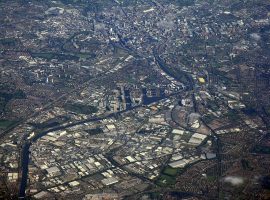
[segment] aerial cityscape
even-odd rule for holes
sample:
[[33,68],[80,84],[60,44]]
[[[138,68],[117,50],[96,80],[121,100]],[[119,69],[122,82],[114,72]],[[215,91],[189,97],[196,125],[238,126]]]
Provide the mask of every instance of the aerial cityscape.
[[270,200],[270,0],[54,0],[0,0],[0,199],[25,199],[140,200]]

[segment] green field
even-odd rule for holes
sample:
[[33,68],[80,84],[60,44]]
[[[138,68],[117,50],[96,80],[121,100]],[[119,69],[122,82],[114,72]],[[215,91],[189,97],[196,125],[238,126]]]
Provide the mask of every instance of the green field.
[[206,175],[208,176],[206,177],[209,182],[213,182],[217,180],[217,177],[215,176],[208,175],[210,176]]
[[4,120],[0,120],[0,129],[5,129],[11,126],[15,123],[16,123],[16,121]]
[[95,135],[103,133],[103,130],[102,129],[98,127],[98,128],[86,130],[85,131],[91,135]]
[[209,123],[213,121],[216,117],[215,116],[211,114],[206,114],[208,115],[204,115],[203,118],[203,119],[205,123]]
[[270,154],[270,147],[269,146],[257,145],[256,145],[253,150],[254,153],[263,154]]
[[248,160],[244,159],[241,159],[241,164],[243,169],[246,170],[253,170],[253,168]]
[[189,6],[194,5],[195,1],[196,0],[161,0],[165,3],[171,3],[176,5],[179,6],[183,7],[184,6]]
[[228,112],[223,115],[229,119],[229,120],[237,122],[238,120],[239,122],[239,115],[237,111],[235,110],[229,110]]
[[176,176],[178,174],[180,170],[176,168],[173,168],[169,166],[168,166],[163,170],[163,174],[171,176]]
[[10,100],[15,99],[22,99],[26,98],[26,94],[21,90],[18,90],[5,92],[6,89],[10,87],[10,86],[2,84],[0,84],[0,113],[5,112],[6,106]]
[[174,185],[176,181],[174,177],[166,175],[161,175],[157,181],[156,183],[158,183],[156,184],[162,187],[173,185]]
[[88,115],[94,113],[96,113],[98,110],[99,109],[94,106],[81,104],[79,103],[68,103],[63,107],[67,110],[78,114],[83,114]]
[[15,46],[18,41],[18,39],[14,38],[1,38],[0,41],[0,45],[7,46]]
[[62,54],[50,52],[46,52],[48,53],[31,53],[32,56],[36,58],[42,58],[48,60],[56,59],[61,61],[68,60],[73,60],[78,61],[79,59],[79,57],[77,56],[75,56],[71,54]]

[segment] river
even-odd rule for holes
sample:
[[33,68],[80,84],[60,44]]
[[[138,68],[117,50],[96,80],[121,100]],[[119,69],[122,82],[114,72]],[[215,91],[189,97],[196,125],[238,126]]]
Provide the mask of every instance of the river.
[[[21,199],[25,199],[26,193],[27,184],[28,176],[28,167],[30,159],[30,150],[31,144],[35,142],[40,138],[44,136],[50,132],[61,130],[63,130],[67,128],[89,122],[99,121],[103,119],[115,116],[115,115],[123,113],[137,108],[141,106],[139,104],[138,106],[130,107],[127,109],[116,113],[112,113],[104,117],[97,118],[93,118],[74,123],[63,126],[56,127],[49,130],[43,132],[35,136],[29,141],[25,141],[25,143],[23,146],[22,151],[21,158],[22,156],[21,164],[21,168],[22,176],[19,191],[19,198]],[[146,97],[146,91],[143,91],[144,100],[143,105],[148,105],[152,103],[157,102],[168,97],[174,95],[179,93],[175,93],[168,96],[165,96],[163,93],[160,97],[156,97],[150,98]],[[175,75],[171,73],[156,52],[155,51],[154,55],[161,69],[167,74],[177,80],[180,81]],[[121,46],[125,48],[130,52],[138,56],[138,55],[135,51],[130,48],[126,47],[125,43],[121,40]],[[189,77],[188,81],[189,80],[191,88],[192,89],[194,83],[190,80],[193,78]],[[26,135],[25,140],[26,140],[27,136]]]

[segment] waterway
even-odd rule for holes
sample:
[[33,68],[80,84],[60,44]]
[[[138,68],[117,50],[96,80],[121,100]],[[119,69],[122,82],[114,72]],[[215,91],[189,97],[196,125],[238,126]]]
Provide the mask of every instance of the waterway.
[[[93,122],[98,121],[115,116],[116,115],[121,114],[128,111],[133,110],[141,106],[139,104],[138,106],[130,107],[127,109],[116,113],[112,113],[106,116],[88,119],[78,122],[70,124],[63,126],[56,127],[43,132],[35,136],[31,139],[27,141],[28,134],[25,138],[25,144],[23,145],[22,152],[21,169],[22,175],[21,182],[19,190],[19,198],[21,199],[25,199],[28,179],[28,167],[30,159],[30,148],[32,144],[33,143],[34,143],[40,138],[46,135],[51,132],[62,130],[64,130],[71,127],[89,122]],[[172,94],[168,96],[162,95],[160,98],[148,100],[144,103],[144,105],[148,105],[152,103],[157,102],[176,94]]]
[[[50,132],[61,130],[63,130],[67,128],[85,123],[90,122],[98,121],[103,119],[115,116],[115,115],[123,113],[139,107],[140,106],[133,106],[135,107],[128,106],[128,109],[115,113],[113,113],[101,118],[95,118],[89,119],[64,126],[59,126],[43,132],[37,135],[30,140],[27,141],[27,135],[25,138],[25,142],[22,149],[22,153],[21,168],[22,175],[21,182],[19,190],[19,198],[21,199],[25,199],[28,177],[28,167],[30,159],[30,150],[31,144],[35,142],[40,138],[44,136]],[[143,93],[143,105],[148,105],[152,103],[156,102],[168,97],[169,96],[165,96],[163,93],[158,97],[147,97],[146,94],[146,90],[144,90]],[[167,67],[155,52],[155,57],[160,67],[165,73],[179,81],[177,77],[169,71]],[[121,45],[124,47],[130,52],[138,56],[138,55],[135,51],[131,49],[126,47],[125,43],[121,40]],[[193,83],[190,77],[189,78],[191,89],[193,88]],[[131,95],[125,91],[127,96]],[[129,98],[125,99],[129,102]]]
[[[32,139],[28,140],[27,140],[25,136],[25,143],[22,149],[22,153],[21,168],[22,175],[20,187],[19,192],[19,198],[21,199],[25,199],[25,193],[27,185],[28,177],[28,168],[30,157],[30,150],[31,144],[35,142],[40,138],[46,135],[50,132],[61,130],[63,130],[67,128],[85,123],[90,122],[98,121],[103,119],[105,118],[93,118],[91,119],[85,120],[78,122],[70,124],[63,126],[56,127],[43,132],[33,137]],[[106,116],[106,118],[111,117],[116,114],[113,113]]]

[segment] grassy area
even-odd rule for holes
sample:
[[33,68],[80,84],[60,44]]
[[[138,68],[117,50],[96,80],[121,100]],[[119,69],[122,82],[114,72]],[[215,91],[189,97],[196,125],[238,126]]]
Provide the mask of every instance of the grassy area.
[[16,121],[4,120],[0,120],[0,129],[5,129],[11,126],[15,123],[16,123]]
[[203,116],[203,119],[205,123],[209,123],[213,121],[216,117],[214,115],[210,114]]
[[83,53],[77,53],[72,56],[80,57],[78,58],[82,59],[92,59],[96,57],[96,55],[95,54]]
[[121,5],[126,6],[134,6],[138,4],[139,3],[141,2],[138,0],[119,0],[118,3],[119,1]]
[[257,111],[255,109],[251,107],[248,107],[241,110],[247,115],[252,116],[256,116],[257,115]]
[[25,93],[23,91],[19,90],[17,91],[16,91],[12,93],[10,93],[0,92],[0,98],[2,98],[6,100],[7,101],[11,100],[12,99],[25,99],[26,97]]
[[10,87],[9,86],[5,86],[0,84],[0,113],[5,111],[7,103],[11,100],[14,99],[24,99],[26,98],[26,94],[21,90],[11,91],[5,92],[6,88]]
[[157,181],[156,183],[158,183],[156,184],[162,187],[173,185],[174,185],[176,181],[174,177],[166,175],[161,175]]
[[223,200],[225,199],[225,195],[224,192],[221,191],[219,194],[219,195],[218,199]]
[[163,174],[171,176],[176,176],[178,174],[179,170],[180,169],[169,167],[171,166],[167,166],[163,171]]
[[95,135],[103,133],[103,130],[100,128],[98,127],[94,129],[84,130],[91,135]]
[[14,38],[4,38],[0,39],[0,45],[7,46],[15,46],[18,41],[18,39]]
[[234,121],[236,122],[240,119],[237,111],[235,110],[230,110],[223,116],[228,117],[229,120]]
[[253,150],[254,153],[265,154],[270,154],[270,147],[268,146],[256,145]]
[[68,121],[69,118],[64,116],[59,116],[57,117],[56,117],[52,119],[50,119],[42,123],[29,123],[30,125],[35,127],[37,129],[45,129],[57,126],[67,121]]
[[192,136],[192,133],[190,132],[185,131],[181,138],[183,140],[187,142],[189,141]]
[[151,200],[152,199],[160,199],[161,194],[157,192],[154,192],[149,194]]
[[176,0],[172,1],[174,2],[179,6],[190,6],[195,4],[195,0]]
[[245,170],[253,170],[253,166],[252,168],[249,161],[245,159],[242,159],[241,162],[242,168]]
[[61,54],[50,52],[47,53],[32,53],[30,54],[34,57],[41,58],[48,60],[56,59],[61,61],[68,60],[74,60],[78,61],[80,57],[69,54]]
[[265,110],[266,115],[270,116],[268,115],[270,115],[270,106],[265,106],[267,107],[263,107],[264,112]]
[[217,180],[217,177],[216,176],[212,176],[208,175],[210,176],[206,175],[208,176],[206,177],[208,181],[213,182]]
[[66,5],[72,5],[78,7],[82,7],[83,9],[83,10],[82,14],[86,17],[88,12],[93,13],[101,12],[104,8],[109,7],[110,7],[113,5],[115,5],[114,1],[110,0],[75,0],[60,0],[58,3]]
[[219,106],[217,104],[214,100],[209,100],[207,103],[207,107],[215,112],[219,110]]
[[120,47],[114,47],[114,56],[117,57],[125,57],[129,55],[127,51],[124,49]]
[[[263,188],[269,190],[270,193],[270,175],[268,175],[263,177],[260,179],[261,184]],[[270,197],[270,194],[269,195]]]
[[78,114],[83,114],[90,115],[88,114],[96,113],[98,110],[99,109],[94,106],[81,104],[79,103],[67,103],[64,107],[66,110],[77,113]]
[[176,5],[179,6],[183,7],[184,6],[189,6],[194,5],[195,1],[196,0],[163,0],[164,3],[171,3]]

